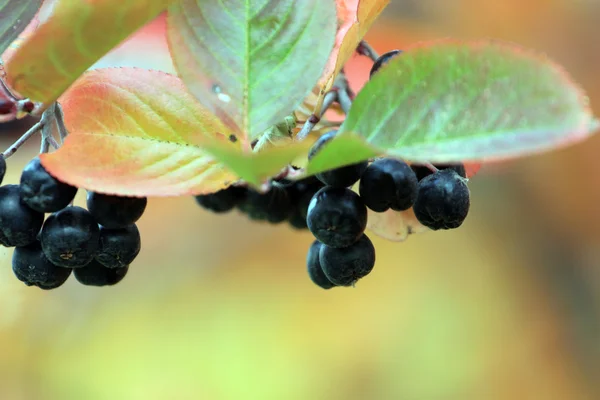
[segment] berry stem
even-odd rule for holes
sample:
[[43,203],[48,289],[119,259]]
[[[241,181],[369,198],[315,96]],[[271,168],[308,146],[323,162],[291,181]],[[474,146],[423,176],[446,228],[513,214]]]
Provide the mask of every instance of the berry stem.
[[35,134],[42,129],[42,121],[40,121],[35,124],[16,141],[6,150],[1,154],[6,160],[10,157],[28,140]]
[[379,55],[367,41],[363,40],[358,45],[356,50],[358,54],[369,57],[374,63],[379,57]]
[[68,134],[64,121],[64,115],[61,104],[57,102],[55,104],[55,114],[56,122],[58,129],[61,142],[61,144],[63,144],[65,139]]
[[304,124],[302,128],[298,133],[295,138],[298,142],[306,139],[306,138],[319,122],[328,109],[336,102],[338,102],[342,108],[343,112],[347,114],[352,102],[349,93],[349,88],[347,79],[343,71],[341,71],[336,78],[333,87],[325,95],[321,106],[317,114],[313,113]]

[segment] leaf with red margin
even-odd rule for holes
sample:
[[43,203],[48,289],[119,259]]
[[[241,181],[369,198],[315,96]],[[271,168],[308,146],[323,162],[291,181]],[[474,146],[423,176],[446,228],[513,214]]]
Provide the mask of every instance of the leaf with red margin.
[[108,68],[87,71],[60,99],[65,115],[65,123],[70,133],[62,148],[52,153],[41,156],[42,164],[57,178],[75,186],[103,193],[138,196],[173,196],[203,194],[214,192],[241,178],[256,186],[278,172],[294,158],[308,152],[309,143],[298,143],[289,146],[268,148],[258,153],[242,153],[239,141],[220,120],[206,109],[188,92],[180,79],[163,72],[132,68]]
[[109,51],[134,32],[157,16],[175,0],[133,0],[124,2],[120,0],[88,0],[86,1],[61,1],[57,2],[51,15],[32,35],[28,36],[6,63],[5,67],[9,85],[22,96],[47,105],[56,100],[85,71]]
[[320,81],[324,92],[330,89],[335,78],[345,64],[351,57],[360,42],[364,37],[376,19],[389,3],[389,0],[338,0],[337,4],[339,27],[336,35],[336,39],[334,49],[330,56]]
[[204,109],[187,91],[179,79],[166,73],[133,68],[108,68],[93,70],[86,73],[59,99],[65,113],[65,123],[70,133],[62,147],[55,152],[41,156],[42,164],[57,178],[72,185],[94,191],[124,195],[149,196],[165,196],[188,195],[215,192],[238,178],[218,163],[199,146],[216,138],[233,148],[235,144],[227,140],[227,128],[215,117]]

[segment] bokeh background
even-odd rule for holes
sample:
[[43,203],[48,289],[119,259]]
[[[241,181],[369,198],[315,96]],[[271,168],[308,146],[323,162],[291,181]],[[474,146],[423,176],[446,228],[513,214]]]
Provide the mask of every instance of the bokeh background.
[[[85,288],[72,279],[60,289],[49,293],[26,287],[15,279],[10,268],[11,249],[0,249],[0,395],[0,399],[132,399],[333,399],[482,400],[491,399],[600,400],[600,140],[599,136],[571,148],[508,163],[486,166],[471,182],[472,210],[461,230],[414,235],[402,244],[375,239],[377,264],[372,274],[353,289],[322,291],[309,282],[303,262],[312,237],[287,228],[253,224],[240,215],[215,216],[199,209],[191,198],[151,199],[146,214],[139,223],[144,247],[125,280],[113,288]],[[589,93],[596,115],[600,115],[600,0],[393,0],[367,37],[380,53],[418,41],[442,37],[471,38],[491,37],[513,41],[545,52],[565,66]],[[163,35],[164,20],[158,19],[96,65],[134,65],[172,71]],[[10,159],[6,183],[17,183],[22,168],[36,153],[37,144],[31,143]],[[349,70],[356,88],[367,78],[369,65],[366,59],[354,59]],[[3,149],[32,121],[1,125]],[[84,204],[81,192],[76,203]]]

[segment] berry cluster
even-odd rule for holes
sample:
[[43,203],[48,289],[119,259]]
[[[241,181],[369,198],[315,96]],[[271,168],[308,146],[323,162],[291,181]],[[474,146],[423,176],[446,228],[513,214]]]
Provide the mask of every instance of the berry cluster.
[[[218,213],[228,212],[236,208],[252,219],[277,223],[288,222],[293,228],[310,230],[315,239],[308,252],[306,263],[310,279],[321,288],[328,289],[337,286],[351,286],[371,272],[375,264],[375,248],[366,233],[368,210],[379,213],[390,210],[403,211],[413,208],[416,217],[421,224],[433,230],[458,228],[467,216],[470,204],[470,194],[466,182],[465,170],[463,164],[429,166],[409,165],[403,161],[391,158],[379,158],[371,162],[366,161],[323,172],[296,182],[284,180],[274,181],[267,193],[260,193],[250,188],[231,186],[216,193],[196,196],[198,204],[208,210]],[[309,161],[336,136],[338,131],[333,130],[319,137],[308,154]],[[358,193],[350,188],[358,183]]]
[[[114,285],[122,280],[139,252],[141,244],[139,231],[135,224],[146,208],[147,199],[123,197],[87,192],[87,208],[72,205],[78,189],[56,179],[45,170],[38,156],[28,163],[22,172],[19,185],[11,184],[0,186],[0,245],[15,248],[12,259],[13,272],[19,280],[29,286],[35,286],[47,290],[56,288],[64,284],[72,272],[81,284],[92,286]],[[0,157],[0,184],[4,177],[6,166],[4,158]]]

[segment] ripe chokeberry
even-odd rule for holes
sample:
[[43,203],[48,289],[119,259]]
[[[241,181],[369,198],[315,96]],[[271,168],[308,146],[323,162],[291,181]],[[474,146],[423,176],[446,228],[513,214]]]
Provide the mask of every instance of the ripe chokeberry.
[[87,197],[87,208],[98,224],[111,229],[125,228],[129,225],[136,223],[143,214],[147,205],[147,197],[124,197],[120,196],[103,194],[95,192],[88,192]]
[[241,201],[248,189],[233,185],[214,193],[195,196],[196,202],[204,209],[217,213],[225,213],[230,211],[236,207]]
[[312,176],[285,186],[291,200],[293,209],[288,221],[293,228],[300,229],[307,229],[307,217],[308,207],[314,194],[324,186],[316,177]]
[[[463,163],[458,163],[456,164],[437,164],[433,166],[439,170],[450,169],[454,169],[461,177],[466,178],[466,171]],[[424,178],[434,173],[431,169],[426,166],[413,164],[411,167],[415,173],[417,177],[418,181],[420,181]]]
[[418,194],[413,209],[416,218],[423,225],[433,230],[458,228],[464,221],[468,213],[470,206],[470,193],[465,179],[459,176],[455,170],[449,168],[437,172],[426,177],[420,182]]
[[27,246],[20,247],[16,247],[13,253],[12,260],[12,268],[15,275],[19,280],[29,286],[36,286],[42,289],[47,290],[57,288],[66,282],[73,270],[57,266],[50,262],[43,253],[40,242],[38,240]]
[[324,245],[320,248],[319,257],[320,264],[325,275],[329,281],[338,286],[349,286],[370,273],[374,267],[375,261],[375,249],[371,241],[364,233],[357,242],[346,248],[335,248]]
[[392,51],[382,54],[375,62],[372,67],[370,71],[369,78],[373,78],[372,77],[379,69],[390,61],[402,52],[401,50],[392,50]]
[[[368,165],[368,161],[364,161],[358,163],[347,165],[337,168],[316,174],[317,178],[326,185],[340,188],[344,188],[352,186],[357,182]],[[334,139],[337,133],[337,130],[333,130],[323,135],[314,143],[309,152],[308,159],[310,160],[329,142]]]
[[384,212],[390,208],[395,211],[403,211],[411,208],[417,196],[418,184],[417,177],[411,168],[405,162],[389,158],[384,158],[377,160],[370,164],[363,174],[360,181],[359,188],[360,195],[368,208],[376,212]]
[[325,275],[320,264],[319,257],[320,249],[324,245],[317,240],[311,244],[308,252],[306,261],[308,274],[313,283],[320,287],[324,289],[330,289],[337,286],[331,282]]
[[139,231],[136,225],[134,224],[125,228],[117,229],[111,229],[100,227],[99,249],[95,257],[96,261],[108,268],[123,268],[132,263],[139,253],[141,248],[141,240]]
[[20,179],[20,195],[22,200],[31,208],[37,211],[45,213],[56,212],[66,207],[74,198],[77,192],[77,188],[62,182],[50,175],[42,165],[39,157],[36,157],[25,166]]
[[0,184],[1,184],[5,176],[7,167],[6,160],[2,154],[0,154]]
[[248,190],[244,198],[238,207],[242,212],[248,215],[248,217],[254,220],[265,220],[271,223],[279,223],[285,221],[290,215],[292,211],[292,204],[288,194],[284,187],[274,182],[268,192],[262,193],[252,190]]
[[44,223],[40,235],[40,239],[43,251],[47,258],[53,263],[61,267],[76,268],[80,268],[91,262],[94,258],[98,250],[100,231],[97,223],[89,211],[81,207],[75,206],[71,206],[55,213],[50,214]]
[[94,260],[84,267],[80,268],[74,269],[74,275],[77,281],[82,284],[88,286],[111,286],[120,282],[126,275],[129,269],[128,266],[121,268],[108,268]]
[[0,186],[0,244],[6,247],[21,246],[27,246],[35,241],[44,221],[44,214],[40,212],[33,210],[22,201],[19,194],[19,185],[11,185]]
[[359,195],[352,191],[346,188],[337,188],[329,186],[325,186],[316,193],[312,198],[308,209],[307,222],[309,229],[316,239],[329,246],[339,248],[347,247],[356,242],[362,236],[367,224],[367,209]]

